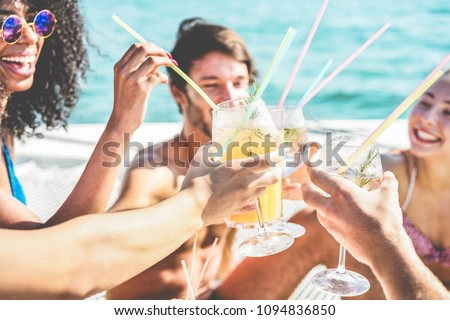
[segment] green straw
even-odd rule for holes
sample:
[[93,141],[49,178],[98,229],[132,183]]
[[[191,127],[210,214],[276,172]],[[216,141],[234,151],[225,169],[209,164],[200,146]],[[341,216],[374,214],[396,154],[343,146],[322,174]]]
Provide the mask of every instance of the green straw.
[[[265,75],[262,82],[258,86],[252,98],[251,98],[250,102],[253,102],[259,100],[271,79],[272,79],[275,72],[280,64],[297,33],[297,31],[290,27],[287,32],[280,45],[270,65],[268,70]],[[254,110],[254,107],[249,107],[246,112],[242,120],[241,126],[244,127],[249,120],[250,116]],[[223,146],[223,149],[227,149],[228,145],[236,138],[239,133],[239,130],[236,130],[227,140]]]
[[[297,31],[290,27],[287,32],[280,45],[261,83],[257,87],[251,100],[251,102],[257,101],[261,98],[263,93],[267,87],[269,82],[270,82],[274,75],[281,62],[286,54],[288,49],[292,43],[297,33]],[[242,125],[245,125],[248,121],[250,116],[254,110],[250,107],[247,111],[242,121]]]
[[[200,87],[186,74],[179,68],[176,66],[171,66],[172,69],[192,87],[210,106],[213,109],[215,109],[216,105]],[[148,42],[133,29],[117,16],[118,15],[113,14],[112,19],[116,22],[133,36],[140,42],[143,43]]]
[[252,100],[255,101],[260,99],[268,84],[271,80],[274,74],[288,50],[297,33],[297,31],[292,28],[289,28],[272,61],[267,72],[266,73],[262,81],[259,85]]

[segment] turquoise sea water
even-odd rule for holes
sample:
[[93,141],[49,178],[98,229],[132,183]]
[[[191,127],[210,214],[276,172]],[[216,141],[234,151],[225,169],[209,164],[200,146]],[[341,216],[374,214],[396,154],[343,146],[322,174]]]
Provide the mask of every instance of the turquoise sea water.
[[[450,51],[450,0],[394,0],[331,0],[288,99],[287,103],[296,103],[330,57],[333,61],[332,71],[386,22],[391,22],[393,26],[313,99],[306,108],[320,119],[332,119],[381,118],[387,116]],[[167,1],[151,0],[111,0],[105,1],[83,0],[82,4],[91,41],[97,47],[90,50],[91,70],[81,99],[71,119],[71,123],[99,123],[107,121],[112,108],[113,98],[113,66],[135,40],[110,18],[114,12],[135,28],[147,39],[168,50],[172,49],[179,23],[184,19],[199,16],[212,22],[222,24],[235,30],[243,37],[255,59],[260,75],[266,71],[283,37],[290,26],[299,32],[263,97],[268,102],[278,101],[319,8],[321,0],[271,0],[267,1],[229,0],[188,1],[172,0]],[[146,121],[180,121],[178,109],[170,97],[167,86],[161,85],[154,89],[150,97]]]

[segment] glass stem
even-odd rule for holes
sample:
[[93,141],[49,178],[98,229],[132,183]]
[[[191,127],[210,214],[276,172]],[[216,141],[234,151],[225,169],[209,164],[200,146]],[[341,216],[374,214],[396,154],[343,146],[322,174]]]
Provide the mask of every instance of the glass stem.
[[345,273],[346,271],[345,265],[346,255],[346,250],[344,246],[342,245],[340,245],[339,261],[338,266],[336,269],[336,272],[339,273]]
[[262,210],[260,202],[260,198],[259,197],[254,200],[255,202],[256,212],[259,226],[258,231],[258,235],[261,236],[268,235],[268,231],[266,230],[265,225],[263,219]]

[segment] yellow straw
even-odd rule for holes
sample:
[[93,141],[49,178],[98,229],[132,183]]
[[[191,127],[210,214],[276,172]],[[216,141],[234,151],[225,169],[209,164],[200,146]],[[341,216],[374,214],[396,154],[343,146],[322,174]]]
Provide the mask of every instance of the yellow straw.
[[[200,87],[187,75],[180,69],[176,66],[171,66],[172,69],[192,87],[210,106],[213,109],[215,109],[216,105]],[[148,42],[133,29],[117,16],[118,15],[113,14],[112,19],[116,22],[133,36],[140,42],[143,43]]]
[[[346,162],[346,166],[348,167],[371,145],[376,142],[376,139],[398,118],[429,88],[436,82],[443,73],[442,70],[439,70],[433,75],[421,86],[411,94],[392,112],[390,116],[385,119],[380,125],[366,140],[358,149],[354,154],[352,154]],[[346,169],[344,166],[342,171]]]

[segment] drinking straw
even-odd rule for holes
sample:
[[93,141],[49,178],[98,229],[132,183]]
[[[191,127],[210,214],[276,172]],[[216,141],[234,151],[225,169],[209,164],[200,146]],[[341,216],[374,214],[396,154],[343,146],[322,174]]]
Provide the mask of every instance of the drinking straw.
[[192,283],[193,273],[194,268],[195,264],[196,249],[197,245],[198,237],[198,231],[195,235],[193,246],[193,251],[191,265],[190,275],[189,278],[191,283]]
[[258,86],[252,101],[256,101],[260,99],[268,84],[271,80],[274,74],[285,55],[297,33],[297,31],[290,27],[287,32],[280,45],[262,81]]
[[[216,105],[215,104],[208,96],[190,77],[181,70],[181,69],[174,65],[175,66],[170,66],[173,70],[191,86],[209,105],[212,109],[215,109]],[[112,19],[116,22],[133,36],[140,42],[143,43],[148,42],[133,29],[117,16],[118,15],[113,14]]]
[[[374,143],[375,143],[377,138],[399,117],[435,82],[436,82],[443,73],[442,70],[438,70],[432,72],[399,106],[395,109],[363,143],[349,158],[346,162],[346,167],[349,167],[364,151],[367,148]],[[339,171],[344,171],[345,167],[342,168],[344,169]]]
[[188,291],[190,294],[192,298],[192,300],[196,300],[195,297],[193,289],[191,283],[189,279],[189,272],[188,272],[185,260],[181,260],[182,267],[185,275],[185,279],[187,284]]
[[325,74],[329,69],[331,66],[333,62],[332,58],[331,60],[330,58],[327,63],[323,68],[319,74],[315,79],[308,89],[302,97],[299,102],[298,106],[300,106],[300,105],[303,101],[311,92],[317,85],[322,79]]
[[[267,86],[285,55],[292,42],[296,35],[297,31],[290,27],[287,32],[280,45],[261,83],[257,87],[253,97],[251,98],[251,102],[257,101],[262,95]],[[241,123],[241,125],[243,128],[248,121],[254,109],[251,107],[246,110]],[[236,138],[239,133],[239,129],[234,133],[232,134],[222,146],[225,150],[232,141]]]
[[203,278],[210,260],[213,255],[215,249],[219,239],[216,237],[214,241],[210,252],[205,262],[201,271],[201,273],[196,285],[194,292],[194,294],[196,293],[200,285],[202,278]]
[[306,41],[302,49],[294,67],[291,73],[286,86],[284,90],[281,98],[278,104],[278,108],[282,108],[293,84],[296,76],[299,71],[308,50],[323,16],[330,0],[323,0],[322,4],[316,17],[312,27],[310,31]]
[[310,94],[299,106],[299,108],[303,108],[310,100],[332,80],[357,57],[369,46],[385,32],[391,25],[390,23],[387,23],[381,28],[373,35],[359,48],[353,53],[338,67],[324,80],[313,90]]

